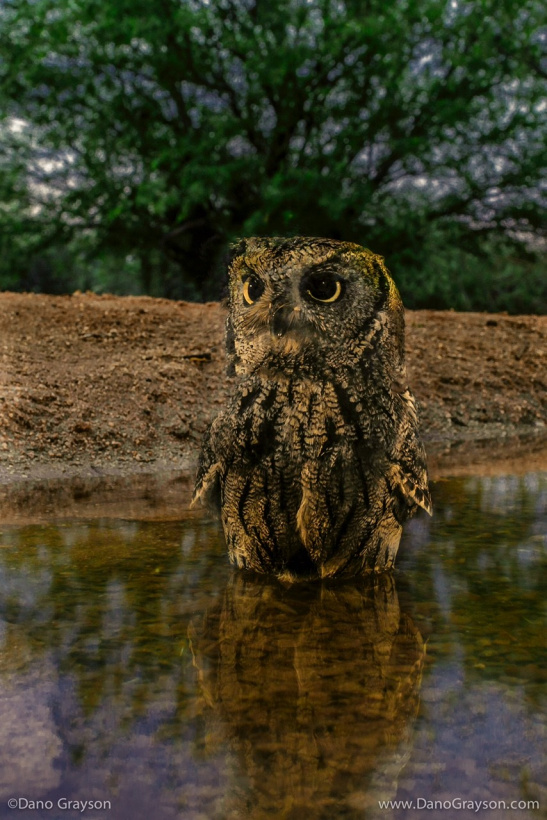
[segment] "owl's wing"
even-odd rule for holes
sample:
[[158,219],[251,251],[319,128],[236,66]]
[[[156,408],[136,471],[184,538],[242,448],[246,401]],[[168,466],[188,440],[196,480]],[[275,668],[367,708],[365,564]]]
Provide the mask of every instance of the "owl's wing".
[[391,483],[399,492],[402,496],[408,511],[409,515],[413,515],[418,507],[422,508],[430,515],[432,515],[432,502],[428,486],[427,473],[424,463],[422,470],[417,463],[410,471],[398,464],[392,465],[390,477]]
[[393,487],[399,492],[406,507],[408,515],[413,515],[419,507],[425,510],[428,514],[432,516],[432,503],[429,489],[425,450],[417,432],[417,416],[415,400],[408,389],[401,395],[406,411],[401,422],[396,450],[390,472],[389,480]]
[[210,430],[203,442],[191,506],[192,509],[200,502],[213,508],[220,509],[220,477],[222,469],[222,463],[213,449],[211,445],[211,437]]

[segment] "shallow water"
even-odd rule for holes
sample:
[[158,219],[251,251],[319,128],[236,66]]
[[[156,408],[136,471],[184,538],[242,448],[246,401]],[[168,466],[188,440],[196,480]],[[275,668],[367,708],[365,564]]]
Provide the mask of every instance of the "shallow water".
[[[508,816],[496,802],[523,801],[514,816],[534,819],[547,809],[545,757],[547,717],[545,614],[547,532],[547,473],[517,477],[463,478],[434,484],[435,518],[419,518],[406,527],[394,579],[289,587],[231,572],[218,525],[211,521],[66,520],[0,529],[0,817],[43,818],[88,817],[124,820],[187,818],[408,818],[420,816],[460,819],[476,812],[462,801],[488,802],[488,817]],[[382,807],[378,801],[412,801],[415,808]],[[522,805],[538,800],[542,809]]]

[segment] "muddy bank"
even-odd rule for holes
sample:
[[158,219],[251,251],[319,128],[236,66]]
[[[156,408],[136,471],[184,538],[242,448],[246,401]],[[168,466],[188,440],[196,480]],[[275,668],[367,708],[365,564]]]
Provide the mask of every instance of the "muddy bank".
[[[129,472],[127,466],[103,469],[75,467],[62,469],[44,465],[23,477],[10,476],[9,481],[0,484],[0,524],[39,522],[53,518],[122,518],[146,520],[177,519],[202,515],[202,511],[189,511],[195,466],[195,458],[187,461],[182,469],[158,469],[156,465],[138,465]],[[430,475],[433,481],[455,476],[478,475],[482,476],[515,475],[547,469],[547,435],[507,437],[493,446],[492,438],[481,441],[451,442],[441,447],[439,442],[429,454]]]
[[[185,476],[191,476],[203,431],[225,401],[232,382],[226,377],[223,344],[225,311],[218,303],[194,304],[141,297],[119,297],[77,293],[67,297],[0,293],[0,517],[38,481],[49,494],[61,479],[73,479],[87,487],[112,495],[116,484],[130,477],[136,488],[151,484],[148,476],[154,475],[165,491],[173,479],[186,488],[175,504],[185,501],[187,490]],[[422,433],[428,449],[432,477],[456,473],[505,469],[509,471],[541,468],[547,466],[547,317],[418,311],[407,313],[407,358],[410,384],[420,404]]]

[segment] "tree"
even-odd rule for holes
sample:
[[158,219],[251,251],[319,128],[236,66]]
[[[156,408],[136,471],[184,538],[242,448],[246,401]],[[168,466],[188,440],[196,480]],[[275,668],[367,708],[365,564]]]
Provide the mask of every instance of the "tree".
[[541,0],[306,0],[130,0],[107,4],[92,0],[12,0],[0,9],[0,94],[8,185],[0,218],[19,237],[18,256],[70,245],[76,255],[138,259],[142,288],[167,290],[178,274],[199,295],[210,295],[214,261],[235,235],[303,233],[355,240],[385,254],[392,265],[409,255],[416,261],[432,226],[449,226],[459,246],[470,232],[509,231],[537,235],[540,228],[540,181],[545,152],[541,95],[545,91]]

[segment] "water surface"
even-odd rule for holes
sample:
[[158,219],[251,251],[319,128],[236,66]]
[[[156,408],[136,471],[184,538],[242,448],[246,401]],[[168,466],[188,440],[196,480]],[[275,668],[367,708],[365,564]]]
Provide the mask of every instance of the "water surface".
[[[547,715],[545,632],[547,474],[455,479],[434,484],[435,516],[414,520],[405,530],[395,575],[366,581],[285,587],[271,581],[231,572],[218,523],[202,518],[179,521],[142,521],[126,519],[65,520],[0,528],[0,816],[27,818],[92,817],[122,820],[193,818],[407,818],[420,816],[458,818],[476,814],[459,808],[458,801],[537,801],[547,808],[545,759]],[[542,812],[531,806],[512,812],[485,808],[488,817],[538,818]],[[427,810],[427,800],[444,803],[442,811]],[[402,801],[398,807],[381,808],[378,801]],[[20,800],[16,809],[8,809],[8,799]],[[403,808],[407,800],[423,811]]]

